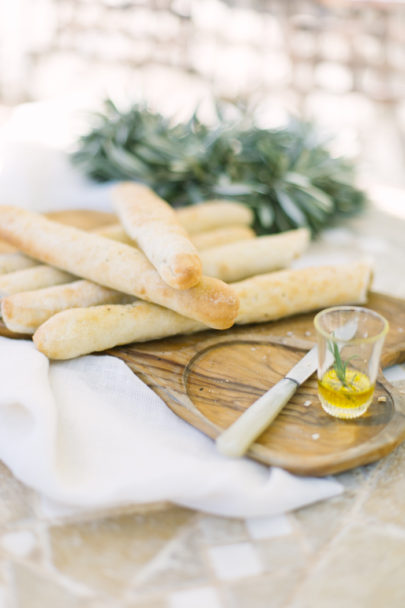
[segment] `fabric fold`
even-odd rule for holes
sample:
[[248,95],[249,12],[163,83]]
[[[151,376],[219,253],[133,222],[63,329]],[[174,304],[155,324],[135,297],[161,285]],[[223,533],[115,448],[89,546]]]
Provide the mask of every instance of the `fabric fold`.
[[213,441],[176,416],[153,391],[146,386],[121,360],[110,356],[87,356],[65,362],[50,362],[28,341],[0,338],[0,457],[20,480],[35,490],[48,501],[48,516],[52,514],[49,504],[61,505],[73,511],[82,512],[121,507],[133,504],[166,501],[221,515],[240,517],[251,517],[278,514],[342,492],[342,486],[333,479],[302,479],[275,468],[269,468],[247,459],[235,460],[224,457],[217,452]]

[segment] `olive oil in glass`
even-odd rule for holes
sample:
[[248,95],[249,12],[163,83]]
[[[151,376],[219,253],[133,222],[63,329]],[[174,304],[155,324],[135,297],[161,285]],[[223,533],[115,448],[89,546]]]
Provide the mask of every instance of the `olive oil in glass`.
[[342,418],[355,418],[366,412],[372,400],[375,388],[375,384],[371,383],[367,375],[352,368],[347,368],[345,375],[346,379],[344,383],[338,377],[335,369],[330,368],[318,382],[318,392],[323,407],[326,412],[332,415],[337,415]]
[[[322,407],[330,415],[344,419],[351,419],[363,415],[372,403],[379,366],[381,351],[388,328],[388,322],[380,315],[374,311],[362,307],[348,306],[342,306],[326,309],[317,314],[314,321],[318,339],[318,392]],[[350,328],[350,334],[343,338],[346,328]]]

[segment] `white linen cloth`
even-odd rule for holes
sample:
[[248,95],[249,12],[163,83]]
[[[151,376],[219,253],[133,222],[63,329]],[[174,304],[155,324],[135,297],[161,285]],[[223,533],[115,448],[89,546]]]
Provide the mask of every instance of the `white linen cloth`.
[[[299,478],[279,469],[260,465],[246,458],[238,460],[223,457],[217,452],[213,441],[177,417],[152,390],[136,377],[122,361],[110,356],[88,356],[65,362],[51,362],[36,350],[32,342],[0,338],[0,458],[22,482],[38,491],[47,501],[47,514],[101,510],[163,500],[222,515],[240,517],[275,515],[343,492],[342,485],[332,479]],[[107,191],[83,179],[69,165],[66,153],[38,142],[34,135],[29,144],[13,134],[13,125],[20,125],[25,138],[30,124],[35,126],[37,136],[42,124],[67,125],[65,109],[50,120],[50,106],[20,109],[20,122],[14,116],[3,140],[3,171],[0,177],[0,203],[15,204],[38,210],[87,207],[109,210]]]
[[48,499],[74,509],[100,509],[165,500],[217,514],[240,517],[251,517],[278,514],[311,502],[332,496],[342,491],[340,484],[331,479],[299,478],[279,469],[263,466],[247,459],[237,460],[224,457],[217,452],[213,441],[177,417],[152,390],[147,387],[121,360],[110,356],[87,356],[64,362],[51,362],[36,350],[32,342],[0,338],[0,457],[19,479]]

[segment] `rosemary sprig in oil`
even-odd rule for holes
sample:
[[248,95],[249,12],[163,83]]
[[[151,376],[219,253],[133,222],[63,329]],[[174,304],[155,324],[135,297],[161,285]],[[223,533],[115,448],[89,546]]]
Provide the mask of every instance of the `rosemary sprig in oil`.
[[347,388],[348,386],[346,380],[346,373],[348,361],[343,361],[340,352],[339,348],[337,343],[329,341],[328,344],[328,348],[334,358],[334,364],[333,366],[335,370],[337,377],[343,386]]

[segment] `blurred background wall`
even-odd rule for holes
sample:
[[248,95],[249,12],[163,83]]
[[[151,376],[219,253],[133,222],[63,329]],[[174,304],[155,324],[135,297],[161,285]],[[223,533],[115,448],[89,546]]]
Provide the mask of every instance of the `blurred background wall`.
[[213,97],[233,100],[247,100],[258,107],[258,114],[266,124],[279,124],[291,113],[315,120],[335,137],[336,151],[358,156],[361,168],[376,179],[394,185],[405,185],[405,5],[404,1],[328,0],[0,0],[0,106],[4,112],[20,102],[68,98],[75,94],[96,100],[108,96],[123,102],[145,100],[155,109],[182,118],[190,114],[198,103],[202,113],[208,113]]

